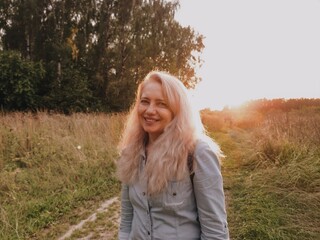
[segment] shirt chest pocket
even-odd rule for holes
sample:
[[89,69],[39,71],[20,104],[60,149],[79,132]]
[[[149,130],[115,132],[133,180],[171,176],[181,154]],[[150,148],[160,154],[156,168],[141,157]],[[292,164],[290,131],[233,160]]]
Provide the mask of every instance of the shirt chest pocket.
[[165,209],[175,211],[180,209],[185,205],[188,200],[188,195],[189,189],[190,187],[186,181],[170,181],[168,185],[167,191],[163,194],[163,199],[162,197],[163,202],[163,206]]

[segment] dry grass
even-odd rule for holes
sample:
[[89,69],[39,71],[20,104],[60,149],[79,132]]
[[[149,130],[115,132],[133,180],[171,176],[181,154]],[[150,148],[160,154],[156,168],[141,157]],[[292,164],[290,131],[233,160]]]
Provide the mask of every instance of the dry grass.
[[[94,115],[78,114],[68,116],[56,114],[48,115],[44,113],[32,114],[15,113],[0,116],[0,239],[56,239],[68,230],[70,226],[89,216],[96,210],[100,203],[111,197],[118,196],[120,186],[114,175],[115,166],[114,161],[117,156],[116,146],[123,126],[125,114],[111,115],[98,114]],[[207,129],[218,142],[227,156],[223,164],[223,172],[228,199],[228,216],[232,239],[278,239],[303,240],[319,238],[320,213],[320,111],[305,109],[285,113],[278,111],[265,116],[253,112],[249,114],[238,112],[234,114],[204,112],[202,116]],[[117,203],[108,210],[99,214],[96,220],[72,235],[71,239],[87,238],[96,239],[116,239],[119,204]]]
[[243,111],[240,109],[236,109],[230,110],[226,109],[222,111],[217,111],[203,110],[201,113],[201,117],[204,124],[209,132],[225,132],[231,129],[236,128],[245,129],[250,129],[254,127],[258,127],[262,123],[263,119],[263,115],[257,112],[253,111]]
[[[81,215],[89,214],[89,209],[97,205],[98,201],[116,195],[119,190],[119,184],[114,175],[115,166],[114,161],[117,157],[116,145],[118,141],[124,121],[125,114],[113,115],[98,114],[94,115],[78,114],[67,116],[58,114],[48,115],[44,113],[33,114],[14,113],[0,116],[0,200],[1,204],[0,211],[0,239],[24,239],[32,237],[42,239],[52,237],[64,229],[53,230],[58,223],[68,221],[67,225],[73,223]],[[81,211],[81,206],[85,207]]]
[[215,134],[219,143],[222,139],[222,149],[226,151],[225,178],[226,186],[231,194],[228,212],[232,239],[281,239],[296,240],[319,239],[320,235],[320,216],[319,212],[320,206],[320,134],[320,112],[305,109],[301,111],[283,112],[273,112],[266,116],[262,123],[247,130],[231,129],[223,134],[219,133]]

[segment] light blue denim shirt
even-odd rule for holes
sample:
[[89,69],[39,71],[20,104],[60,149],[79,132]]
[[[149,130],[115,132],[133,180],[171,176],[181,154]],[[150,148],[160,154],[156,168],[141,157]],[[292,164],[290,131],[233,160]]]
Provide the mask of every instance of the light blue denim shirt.
[[[199,139],[194,152],[195,170],[193,185],[189,176],[181,181],[171,181],[164,192],[155,196],[148,196],[146,182],[141,179],[134,184],[130,186],[123,184],[121,195],[121,219],[119,233],[119,240],[175,240],[179,239],[184,240],[208,239],[223,240],[229,239],[229,235],[223,187],[223,181],[220,169],[220,165],[216,155],[208,143]],[[145,164],[145,157],[143,153],[140,166],[142,172]]]

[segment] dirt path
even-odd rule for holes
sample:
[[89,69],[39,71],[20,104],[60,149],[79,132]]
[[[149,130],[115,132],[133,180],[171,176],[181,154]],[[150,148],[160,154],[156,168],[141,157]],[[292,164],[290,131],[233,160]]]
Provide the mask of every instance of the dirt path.
[[59,240],[76,239],[80,240],[99,239],[107,240],[116,239],[117,233],[117,229],[119,222],[119,200],[118,196],[113,198],[109,199],[102,203],[98,209],[86,219],[82,220],[77,224],[70,227],[68,231],[59,238],[57,239]]

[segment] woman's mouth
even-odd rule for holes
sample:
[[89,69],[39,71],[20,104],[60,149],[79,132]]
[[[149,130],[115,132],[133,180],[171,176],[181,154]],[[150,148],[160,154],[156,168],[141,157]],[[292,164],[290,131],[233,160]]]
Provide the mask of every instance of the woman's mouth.
[[151,123],[149,124],[154,123],[158,121],[157,119],[149,118],[144,118],[146,123]]

